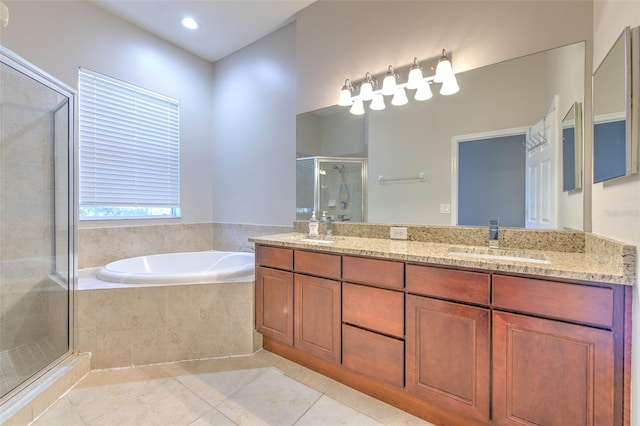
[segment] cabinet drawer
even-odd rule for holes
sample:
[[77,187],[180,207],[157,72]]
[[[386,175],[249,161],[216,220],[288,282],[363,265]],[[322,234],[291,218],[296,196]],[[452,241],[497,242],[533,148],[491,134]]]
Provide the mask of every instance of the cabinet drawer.
[[344,324],[342,328],[343,340],[343,366],[366,376],[400,387],[404,387],[404,342]]
[[571,321],[608,327],[613,327],[614,293],[613,289],[587,286],[533,279],[495,275],[493,285],[493,306],[522,312]]
[[336,279],[341,279],[341,256],[337,255],[313,252],[305,251],[296,251],[294,258],[294,269],[296,272],[319,276]]
[[343,259],[343,279],[347,281],[401,289],[404,287],[404,264],[401,262],[345,256]]
[[256,252],[256,261],[259,266],[265,266],[279,269],[292,270],[293,268],[293,250],[289,249],[263,246],[258,246]]
[[413,293],[478,304],[488,305],[490,301],[490,274],[455,270],[433,267],[414,265],[406,265],[406,281],[407,291]]
[[404,338],[404,294],[400,292],[354,284],[343,283],[343,298],[342,309],[344,322],[400,338]]

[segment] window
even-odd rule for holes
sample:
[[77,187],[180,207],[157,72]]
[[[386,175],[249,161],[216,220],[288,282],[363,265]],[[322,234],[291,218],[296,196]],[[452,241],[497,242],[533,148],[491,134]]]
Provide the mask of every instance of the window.
[[79,78],[80,201],[80,219],[180,217],[180,157],[179,134],[179,101],[85,69],[80,69]]

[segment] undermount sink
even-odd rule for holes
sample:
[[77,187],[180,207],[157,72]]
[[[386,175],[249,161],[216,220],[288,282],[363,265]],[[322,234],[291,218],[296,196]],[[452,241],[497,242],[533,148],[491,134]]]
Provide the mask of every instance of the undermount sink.
[[308,238],[304,238],[297,241],[301,242],[310,243],[329,244],[333,243],[337,240],[331,239],[318,239]]
[[548,260],[547,256],[541,253],[533,253],[525,251],[487,248],[479,247],[453,247],[448,250],[449,254],[453,256],[490,260],[522,262],[544,264],[549,264],[552,263]]

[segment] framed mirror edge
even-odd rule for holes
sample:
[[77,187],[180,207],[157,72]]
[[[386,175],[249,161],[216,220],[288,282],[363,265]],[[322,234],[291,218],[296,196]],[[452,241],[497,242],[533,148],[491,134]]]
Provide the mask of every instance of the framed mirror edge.
[[[638,174],[639,151],[638,146],[638,119],[640,115],[638,110],[640,106],[638,102],[640,91],[640,66],[634,67],[633,62],[640,59],[640,27],[632,27],[627,26],[617,38],[593,73],[592,78],[592,92],[593,148],[594,152],[593,163],[592,183],[612,183]],[[596,116],[596,75],[621,39],[624,44],[624,70],[625,112],[620,115],[625,117],[625,170],[624,174],[610,178],[598,179],[595,172],[597,158],[595,154],[596,136],[596,125],[601,122],[601,116]],[[608,119],[610,119],[614,114],[607,114]]]
[[[582,102],[576,101],[567,112],[561,121],[563,124],[563,129],[566,122],[571,123],[574,130],[573,150],[574,182],[574,186],[568,189],[564,189],[565,184],[563,180],[563,191],[569,193],[575,193],[583,191],[584,171],[584,124]],[[565,154],[563,150],[563,157]]]

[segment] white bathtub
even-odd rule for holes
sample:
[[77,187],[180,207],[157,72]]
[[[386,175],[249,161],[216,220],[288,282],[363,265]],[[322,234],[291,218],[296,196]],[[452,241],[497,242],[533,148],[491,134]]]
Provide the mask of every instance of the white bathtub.
[[217,283],[244,278],[253,281],[255,253],[236,252],[204,251],[150,255],[120,260],[108,264],[97,271],[96,277],[101,280],[115,283],[152,285],[157,284],[194,284]]

